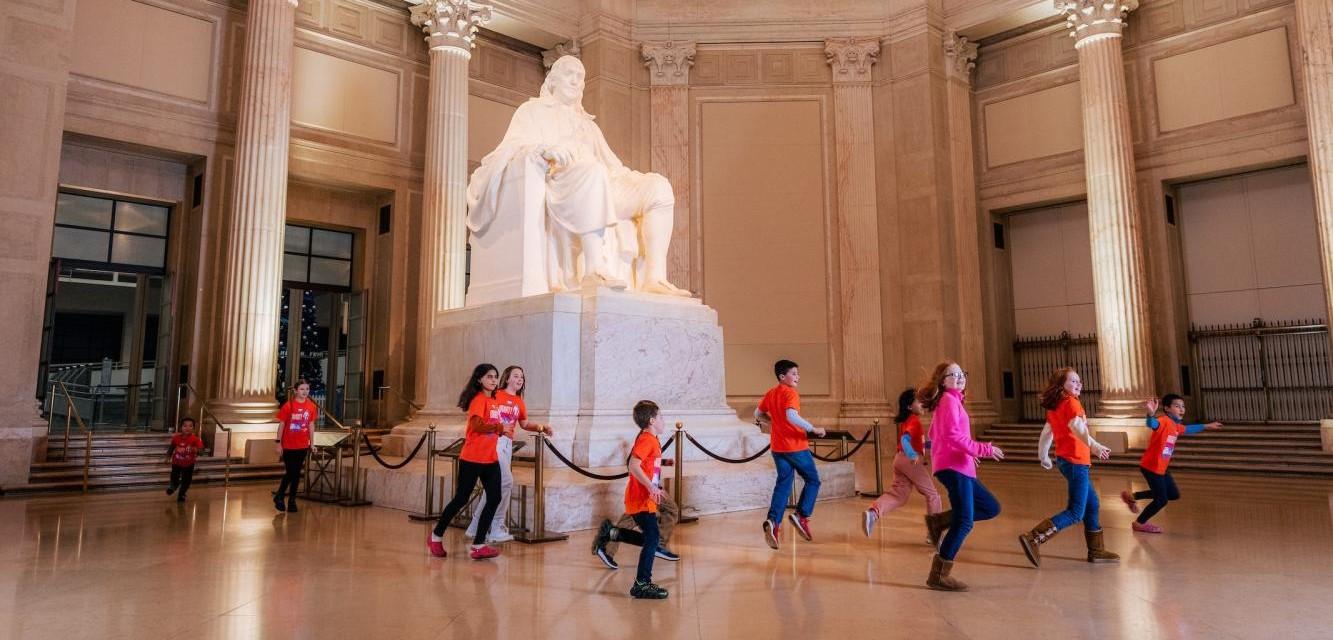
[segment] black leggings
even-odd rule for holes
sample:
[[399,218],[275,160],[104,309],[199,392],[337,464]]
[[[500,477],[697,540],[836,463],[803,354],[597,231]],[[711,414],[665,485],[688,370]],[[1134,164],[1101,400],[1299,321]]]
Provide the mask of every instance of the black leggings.
[[183,467],[172,465],[169,485],[173,488],[179,487],[178,499],[184,499],[191,485],[194,469],[193,465]]
[[1149,490],[1134,493],[1135,500],[1151,499],[1152,501],[1142,512],[1137,520],[1141,524],[1145,524],[1171,501],[1180,499],[1180,493],[1170,473],[1157,474],[1141,467],[1139,468],[1149,486]]
[[278,489],[276,496],[280,498],[286,491],[290,499],[294,500],[296,496],[300,479],[306,458],[310,450],[306,449],[283,449],[282,454],[282,461],[285,467],[285,472]]
[[501,483],[501,471],[499,462],[487,463],[477,463],[459,459],[459,470],[455,494],[444,510],[434,529],[435,536],[443,536],[447,526],[467,504],[478,480],[482,483],[485,494],[485,502],[481,512],[473,542],[474,546],[483,544],[490,530],[492,521],[500,503]]

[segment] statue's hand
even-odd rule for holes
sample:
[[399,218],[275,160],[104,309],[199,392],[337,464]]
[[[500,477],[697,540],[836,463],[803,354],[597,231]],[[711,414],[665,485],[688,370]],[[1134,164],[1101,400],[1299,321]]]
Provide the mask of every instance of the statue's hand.
[[571,151],[565,148],[556,146],[553,146],[542,149],[541,154],[542,157],[557,168],[562,168],[573,162],[573,155]]

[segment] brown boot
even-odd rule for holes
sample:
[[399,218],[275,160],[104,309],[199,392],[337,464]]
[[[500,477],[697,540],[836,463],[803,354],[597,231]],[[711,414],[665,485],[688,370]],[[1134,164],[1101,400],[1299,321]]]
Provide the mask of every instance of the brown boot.
[[954,563],[937,555],[934,557],[930,575],[926,584],[930,589],[942,591],[967,591],[969,586],[954,578],[949,576]]
[[927,530],[927,541],[932,546],[938,548],[944,534],[950,526],[951,522],[951,510],[933,514],[928,514],[924,517]]
[[1088,551],[1087,556],[1087,562],[1094,563],[1119,562],[1120,558],[1118,554],[1107,551],[1104,546],[1103,534],[1103,530],[1091,531],[1085,530],[1085,537]]
[[1030,531],[1019,536],[1019,542],[1025,554],[1034,567],[1040,567],[1041,561],[1039,546],[1054,537],[1057,532],[1055,525],[1049,518],[1041,522]]

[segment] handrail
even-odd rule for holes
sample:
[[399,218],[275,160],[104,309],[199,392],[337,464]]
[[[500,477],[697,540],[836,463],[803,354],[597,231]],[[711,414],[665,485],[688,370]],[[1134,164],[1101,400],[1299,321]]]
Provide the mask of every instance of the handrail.
[[[200,418],[211,417],[217,427],[228,434],[227,443],[227,451],[224,451],[224,490],[229,488],[230,474],[230,467],[231,429],[216,416],[208,407],[208,401],[194,388],[189,383],[183,382],[178,384],[178,388],[183,388],[195,397],[200,400]],[[179,426],[175,425],[173,430]]]
[[66,401],[66,422],[63,439],[63,459],[68,460],[69,443],[71,416],[85,437],[85,447],[82,480],[82,489],[85,494],[88,490],[91,455],[92,433],[87,427],[74,403],[68,389],[63,382],[55,381],[52,390],[53,402],[57,387],[62,392]]
[[[346,426],[330,413],[312,396],[307,396],[307,400],[314,404],[322,416],[330,421],[336,426],[345,431],[351,431],[352,429]],[[290,400],[295,387],[287,387],[286,399]]]
[[418,411],[424,410],[425,407],[407,398],[395,389],[389,386],[381,386],[376,389],[381,392],[385,391],[389,391],[399,399],[413,408]]

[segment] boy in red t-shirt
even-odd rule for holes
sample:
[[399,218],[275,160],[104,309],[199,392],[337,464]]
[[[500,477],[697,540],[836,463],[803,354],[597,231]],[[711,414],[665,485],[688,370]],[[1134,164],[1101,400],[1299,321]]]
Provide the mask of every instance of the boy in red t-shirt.
[[628,594],[637,599],[666,599],[669,591],[652,582],[652,567],[660,539],[658,520],[658,505],[665,497],[660,480],[662,460],[659,436],[664,430],[659,408],[653,401],[642,400],[633,407],[633,418],[640,431],[633,445],[627,466],[630,477],[625,490],[625,512],[631,516],[640,531],[614,527],[609,519],[602,522],[593,543],[593,553],[602,557],[606,544],[615,541],[641,546],[635,583]]
[[779,383],[768,391],[760,402],[755,412],[756,424],[770,424],[771,452],[774,459],[777,475],[769,510],[763,526],[767,544],[774,549],[779,548],[781,519],[791,492],[795,474],[800,476],[804,482],[795,514],[790,514],[790,520],[800,536],[808,541],[812,540],[808,519],[812,515],[820,485],[820,480],[808,442],[808,435],[825,436],[825,430],[814,426],[799,415],[800,401],[797,391],[800,376],[797,363],[783,359],[775,363],[773,371]]
[[1168,468],[1175,451],[1177,439],[1182,435],[1199,433],[1206,430],[1219,430],[1223,425],[1219,422],[1185,425],[1184,420],[1186,406],[1183,398],[1175,394],[1167,394],[1161,401],[1164,415],[1160,419],[1156,414],[1159,404],[1155,397],[1146,403],[1146,426],[1153,431],[1149,444],[1141,459],[1140,471],[1149,485],[1149,490],[1137,492],[1123,491],[1120,496],[1132,513],[1140,513],[1136,500],[1151,499],[1151,503],[1131,526],[1134,531],[1146,533],[1162,533],[1162,528],[1147,522],[1171,501],[1179,499],[1180,493]]
[[172,438],[167,451],[167,460],[171,465],[171,473],[166,495],[172,495],[179,487],[178,502],[184,502],[192,482],[192,477],[199,452],[204,448],[204,442],[194,433],[196,424],[192,417],[181,417],[177,432]]

